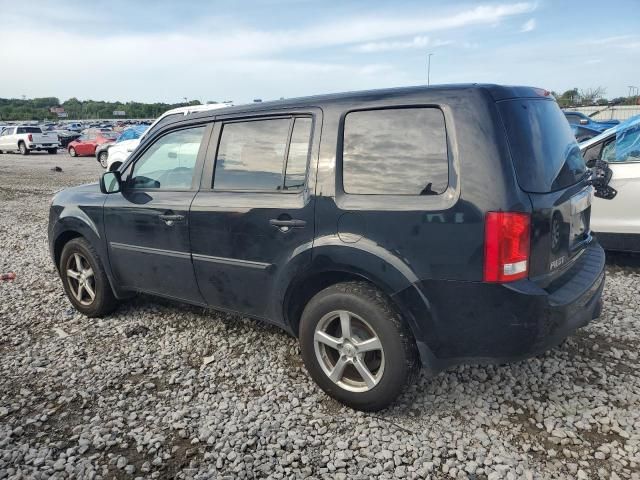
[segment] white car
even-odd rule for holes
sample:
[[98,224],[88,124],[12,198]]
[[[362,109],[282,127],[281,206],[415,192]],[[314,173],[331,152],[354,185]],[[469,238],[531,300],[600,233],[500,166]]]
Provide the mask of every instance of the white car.
[[161,123],[165,123],[168,120],[173,120],[172,116],[185,116],[194,113],[213,110],[231,106],[228,102],[224,104],[211,104],[181,107],[166,111],[158,118],[152,124],[138,139],[126,140],[114,144],[108,149],[107,168],[108,171],[116,170],[124,163],[129,156],[142,141],[148,133]]
[[611,200],[597,199],[592,203],[591,228],[604,248],[608,250],[621,251],[640,252],[640,116],[636,116],[580,144],[580,148],[588,166],[592,166],[598,159],[606,161],[613,173],[609,185],[619,193]]
[[56,154],[60,144],[57,134],[53,133],[43,133],[39,126],[12,126],[4,128],[0,133],[0,153],[8,151],[19,151],[22,155],[26,155],[35,150],[40,151],[45,150],[51,154]]

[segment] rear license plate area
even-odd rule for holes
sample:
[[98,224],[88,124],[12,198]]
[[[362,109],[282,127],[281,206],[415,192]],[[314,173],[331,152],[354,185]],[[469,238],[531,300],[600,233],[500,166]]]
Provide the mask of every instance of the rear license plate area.
[[593,188],[589,188],[572,197],[570,201],[571,205],[571,211],[569,235],[569,243],[571,248],[576,247],[588,238],[590,230],[590,219],[591,205],[593,197]]

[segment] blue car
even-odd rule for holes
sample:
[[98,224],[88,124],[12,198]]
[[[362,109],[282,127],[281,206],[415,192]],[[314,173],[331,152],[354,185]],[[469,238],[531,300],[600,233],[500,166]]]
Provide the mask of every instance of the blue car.
[[619,120],[598,121],[594,120],[585,114],[580,112],[574,111],[564,111],[565,116],[570,124],[573,126],[581,126],[589,128],[597,131],[602,132],[619,124]]
[[601,130],[599,130],[581,125],[571,125],[571,128],[578,143],[588,140],[592,138],[601,134]]

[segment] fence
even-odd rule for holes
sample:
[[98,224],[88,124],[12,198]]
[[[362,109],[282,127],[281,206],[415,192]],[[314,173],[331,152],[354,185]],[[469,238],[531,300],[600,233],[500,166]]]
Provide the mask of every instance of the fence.
[[595,120],[609,120],[613,119],[623,121],[628,119],[636,115],[640,115],[640,106],[634,105],[623,105],[619,106],[594,106],[569,108],[565,110],[570,111],[577,111],[585,114]]

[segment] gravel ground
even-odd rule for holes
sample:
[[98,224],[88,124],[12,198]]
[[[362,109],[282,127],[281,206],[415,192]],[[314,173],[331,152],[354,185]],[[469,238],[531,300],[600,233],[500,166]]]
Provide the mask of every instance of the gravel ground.
[[[334,402],[316,388],[301,364],[297,342],[277,329],[246,319],[143,297],[127,302],[109,318],[94,321],[76,313],[67,300],[47,252],[46,226],[51,193],[62,187],[96,179],[101,170],[93,158],[72,159],[64,154],[23,156],[0,154],[0,272],[14,271],[18,276],[14,282],[0,282],[0,478],[363,478],[529,479],[534,478],[640,478],[640,382],[638,350],[640,343],[640,260],[619,255],[608,262],[603,317],[545,356],[505,366],[459,367],[430,379],[423,376],[395,406],[376,415],[357,413]],[[50,171],[57,164],[63,172]]]

